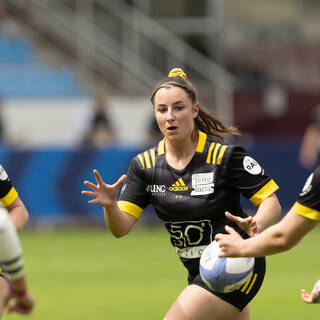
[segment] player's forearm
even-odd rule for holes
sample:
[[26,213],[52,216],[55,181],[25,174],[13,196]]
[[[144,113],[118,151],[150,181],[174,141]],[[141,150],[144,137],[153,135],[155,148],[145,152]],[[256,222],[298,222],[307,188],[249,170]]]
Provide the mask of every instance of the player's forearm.
[[8,281],[14,280],[24,275],[24,267],[22,255],[22,248],[18,237],[17,232],[7,213],[5,212],[1,212],[0,217],[0,244],[1,242],[0,251],[0,260],[2,263],[2,267],[6,274]]
[[280,222],[270,227],[256,236],[244,241],[241,245],[240,251],[242,256],[260,256],[269,255],[282,252],[288,250],[295,245],[309,232],[317,225],[317,221],[311,220],[296,214],[291,209]]
[[271,225],[280,217],[281,213],[281,207],[279,202],[276,196],[274,194],[269,197],[263,201],[260,204],[256,214],[253,218],[257,225],[258,232],[260,232],[266,228]]
[[240,246],[239,250],[240,256],[245,257],[253,257],[251,256],[257,257],[270,255],[282,252],[287,250],[296,244],[296,240],[287,237],[285,233],[284,233],[275,226],[271,226],[263,232],[254,237],[248,239],[243,241]]
[[104,217],[106,224],[114,236],[119,237],[121,237],[129,233],[133,226],[136,220],[134,217],[127,214],[121,211],[118,206],[116,202],[113,206],[105,207],[104,208]]
[[29,218],[29,216],[28,212],[20,198],[18,197],[11,205],[7,207],[8,212],[9,210],[10,218],[11,220],[16,229],[16,230],[20,231],[25,225],[27,222]]

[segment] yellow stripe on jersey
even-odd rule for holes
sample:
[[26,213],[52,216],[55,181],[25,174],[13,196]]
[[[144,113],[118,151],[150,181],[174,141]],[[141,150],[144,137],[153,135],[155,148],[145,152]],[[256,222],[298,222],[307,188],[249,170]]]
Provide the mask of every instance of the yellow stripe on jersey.
[[165,139],[164,139],[160,141],[158,145],[158,154],[160,155],[165,153]]
[[224,147],[223,145],[219,153],[217,161],[217,165],[220,165],[221,164],[224,153],[227,147],[226,144]]
[[244,292],[247,288],[252,278],[253,274],[253,272],[252,272],[247,280],[241,289],[242,292]]
[[138,220],[141,216],[143,212],[143,209],[137,205],[131,202],[127,201],[121,201],[121,200],[117,202],[120,209],[122,211],[134,217]]
[[206,162],[209,163],[211,163],[211,156],[212,150],[215,144],[215,142],[211,143],[211,144],[209,148],[208,154]]
[[185,186],[185,184],[183,180],[182,179],[181,177],[177,182],[178,183],[179,181],[181,186]]
[[138,154],[138,157],[142,165],[143,169],[145,169],[145,166],[142,155],[140,154]]
[[302,205],[297,202],[295,202],[291,209],[297,214],[302,216],[311,220],[320,221],[320,212],[314,209],[312,209],[303,205]]
[[272,194],[279,188],[277,184],[273,181],[275,180],[271,180],[265,185],[256,193],[249,199],[255,206],[259,206],[261,202],[267,198]]
[[5,274],[1,267],[0,268],[0,277],[4,277],[5,275]]
[[5,206],[7,206],[11,205],[18,196],[18,194],[16,190],[12,187],[5,197],[4,197],[0,199],[1,203]]
[[212,163],[215,164],[216,162],[216,157],[219,147],[220,149],[221,144],[219,143],[217,143],[214,149],[213,155],[212,158]]
[[155,166],[155,149],[150,149],[150,153],[151,157],[152,165]]
[[147,168],[151,168],[151,164],[149,156],[148,151],[145,151],[144,153],[145,163],[146,161],[146,166]]
[[200,131],[198,131],[199,135],[198,142],[196,149],[196,152],[198,152],[202,153],[206,142],[207,136],[208,135]]

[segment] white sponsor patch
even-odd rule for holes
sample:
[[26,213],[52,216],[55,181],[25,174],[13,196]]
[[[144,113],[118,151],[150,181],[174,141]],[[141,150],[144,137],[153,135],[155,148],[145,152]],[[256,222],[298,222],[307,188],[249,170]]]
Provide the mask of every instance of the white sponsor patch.
[[146,190],[146,191],[151,193],[152,196],[165,196],[166,190],[166,189],[165,185],[147,185]]
[[262,168],[261,167],[256,160],[249,156],[245,156],[243,160],[243,166],[245,170],[249,173],[253,175],[257,175],[261,173],[262,172]]
[[311,182],[313,178],[313,172],[308,178],[306,181],[304,186],[300,194],[300,196],[302,196],[306,194],[310,191],[312,187]]
[[210,194],[214,192],[214,184],[213,182],[214,178],[214,174],[215,173],[211,172],[209,173],[205,173],[193,174],[192,177],[192,185],[193,191],[191,192],[191,196],[196,195],[203,195]]
[[6,172],[2,166],[0,164],[0,179],[4,181],[5,180],[9,177],[8,176]]
[[185,258],[193,259],[194,258],[200,258],[204,250],[207,246],[208,245],[204,245],[202,246],[190,247],[181,249],[177,248],[176,247],[176,252],[180,257]]

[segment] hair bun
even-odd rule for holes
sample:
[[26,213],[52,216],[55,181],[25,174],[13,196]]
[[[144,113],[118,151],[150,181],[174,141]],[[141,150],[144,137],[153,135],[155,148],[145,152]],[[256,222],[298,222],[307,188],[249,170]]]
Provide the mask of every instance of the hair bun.
[[184,71],[180,68],[175,68],[173,69],[172,69],[168,75],[169,78],[178,76],[184,78],[182,79],[186,79],[187,76]]

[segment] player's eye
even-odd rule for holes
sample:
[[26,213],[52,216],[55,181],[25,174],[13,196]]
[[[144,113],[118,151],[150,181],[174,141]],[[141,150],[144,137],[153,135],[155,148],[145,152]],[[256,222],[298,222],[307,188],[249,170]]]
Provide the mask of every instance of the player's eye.
[[184,109],[184,106],[180,105],[176,105],[178,106],[175,106],[175,110],[180,111]]
[[158,112],[163,113],[167,111],[167,108],[165,107],[158,107],[157,110]]

